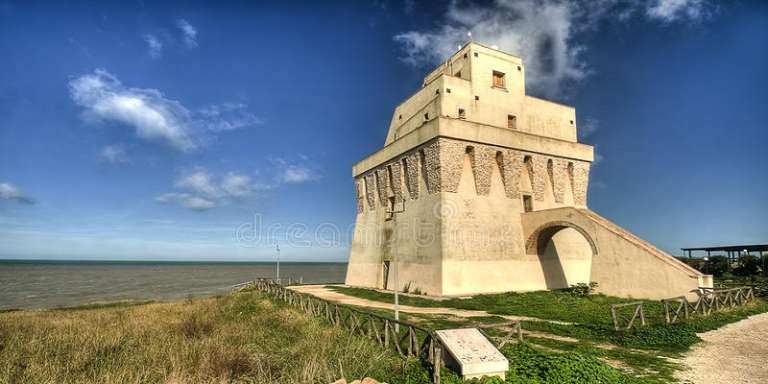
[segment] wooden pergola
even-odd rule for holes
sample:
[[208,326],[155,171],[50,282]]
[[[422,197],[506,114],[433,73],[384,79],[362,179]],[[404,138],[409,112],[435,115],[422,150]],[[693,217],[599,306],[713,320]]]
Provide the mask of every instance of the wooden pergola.
[[736,245],[722,246],[708,247],[686,248],[681,248],[684,255],[687,253],[688,258],[692,258],[694,252],[706,252],[706,256],[709,257],[714,253],[724,253],[730,261],[735,261],[742,256],[750,255],[754,252],[757,257],[762,257],[764,252],[768,252],[768,244],[761,244],[757,245]]

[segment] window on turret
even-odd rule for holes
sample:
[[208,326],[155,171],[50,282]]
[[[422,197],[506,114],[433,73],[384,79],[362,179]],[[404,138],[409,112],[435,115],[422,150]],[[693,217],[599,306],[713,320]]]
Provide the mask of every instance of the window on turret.
[[455,77],[461,78],[461,71],[457,71],[459,72],[456,72]]
[[507,125],[509,129],[517,129],[516,120],[516,116],[514,115],[508,115],[508,120]]
[[496,71],[493,71],[493,85],[494,87],[505,88],[505,77],[504,73]]
[[465,109],[461,108],[459,108],[458,111],[458,115],[459,119],[464,119],[466,118]]

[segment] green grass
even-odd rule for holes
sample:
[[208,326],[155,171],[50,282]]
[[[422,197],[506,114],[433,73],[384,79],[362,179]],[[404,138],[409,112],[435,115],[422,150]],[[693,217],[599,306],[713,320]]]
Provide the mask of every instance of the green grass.
[[[405,305],[423,307],[441,307],[461,309],[486,311],[492,314],[525,316],[558,321],[608,325],[612,324],[608,305],[636,301],[597,294],[584,297],[575,296],[565,291],[535,291],[537,292],[491,294],[485,295],[477,295],[470,298],[455,298],[444,300],[436,300],[425,298],[409,296],[400,296],[399,300],[400,304]],[[352,296],[388,303],[394,303],[394,294],[369,289],[334,286],[327,286],[329,289]],[[646,316],[659,319],[663,318],[662,307],[646,311]],[[656,306],[657,302],[647,301],[647,304]]]
[[344,375],[351,379],[369,376],[392,383],[430,383],[428,372],[417,360],[405,361],[395,354],[385,350],[371,340],[352,335],[292,308],[277,305],[258,292],[243,292],[220,298],[208,298],[149,303],[109,303],[66,309],[0,312],[0,383],[103,383],[107,382],[196,383],[246,382],[251,383],[330,383]]
[[[562,352],[594,357],[619,364],[644,383],[663,383],[674,382],[673,373],[679,366],[668,361],[667,357],[678,357],[693,345],[701,341],[697,333],[713,330],[756,314],[768,312],[768,303],[761,297],[746,305],[714,313],[708,316],[692,316],[688,321],[670,326],[664,324],[663,305],[658,301],[644,301],[644,310],[648,326],[624,332],[614,331],[610,311],[610,304],[637,301],[601,295],[577,296],[565,291],[542,291],[523,293],[508,293],[439,300],[401,295],[400,304],[424,307],[439,307],[486,311],[492,315],[464,319],[445,315],[409,314],[413,320],[434,328],[447,328],[452,325],[461,326],[480,324],[491,324],[507,321],[498,315],[512,315],[540,318],[521,322],[523,330],[577,339],[577,343],[538,337],[532,337],[529,344],[543,347],[553,353]],[[330,286],[329,288],[348,295],[384,302],[392,302],[393,294],[367,289]],[[556,361],[560,364],[566,364],[562,359],[541,358],[547,361]]]

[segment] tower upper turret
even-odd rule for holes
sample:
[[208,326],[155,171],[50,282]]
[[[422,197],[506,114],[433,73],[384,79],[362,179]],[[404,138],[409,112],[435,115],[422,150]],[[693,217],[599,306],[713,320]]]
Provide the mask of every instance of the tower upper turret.
[[475,43],[468,43],[424,78],[422,88],[397,107],[394,112],[385,144],[389,144],[439,117],[459,119],[474,123],[572,142],[576,142],[575,108],[525,95],[525,68],[521,58]]

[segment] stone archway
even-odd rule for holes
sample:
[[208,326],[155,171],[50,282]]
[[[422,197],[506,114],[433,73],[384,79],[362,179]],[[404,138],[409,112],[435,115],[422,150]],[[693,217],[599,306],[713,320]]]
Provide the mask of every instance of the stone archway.
[[572,223],[566,222],[551,222],[541,226],[531,234],[526,243],[526,250],[528,254],[538,256],[547,289],[556,289],[565,288],[580,283],[589,283],[593,256],[597,255],[597,249],[592,237],[582,228]]

